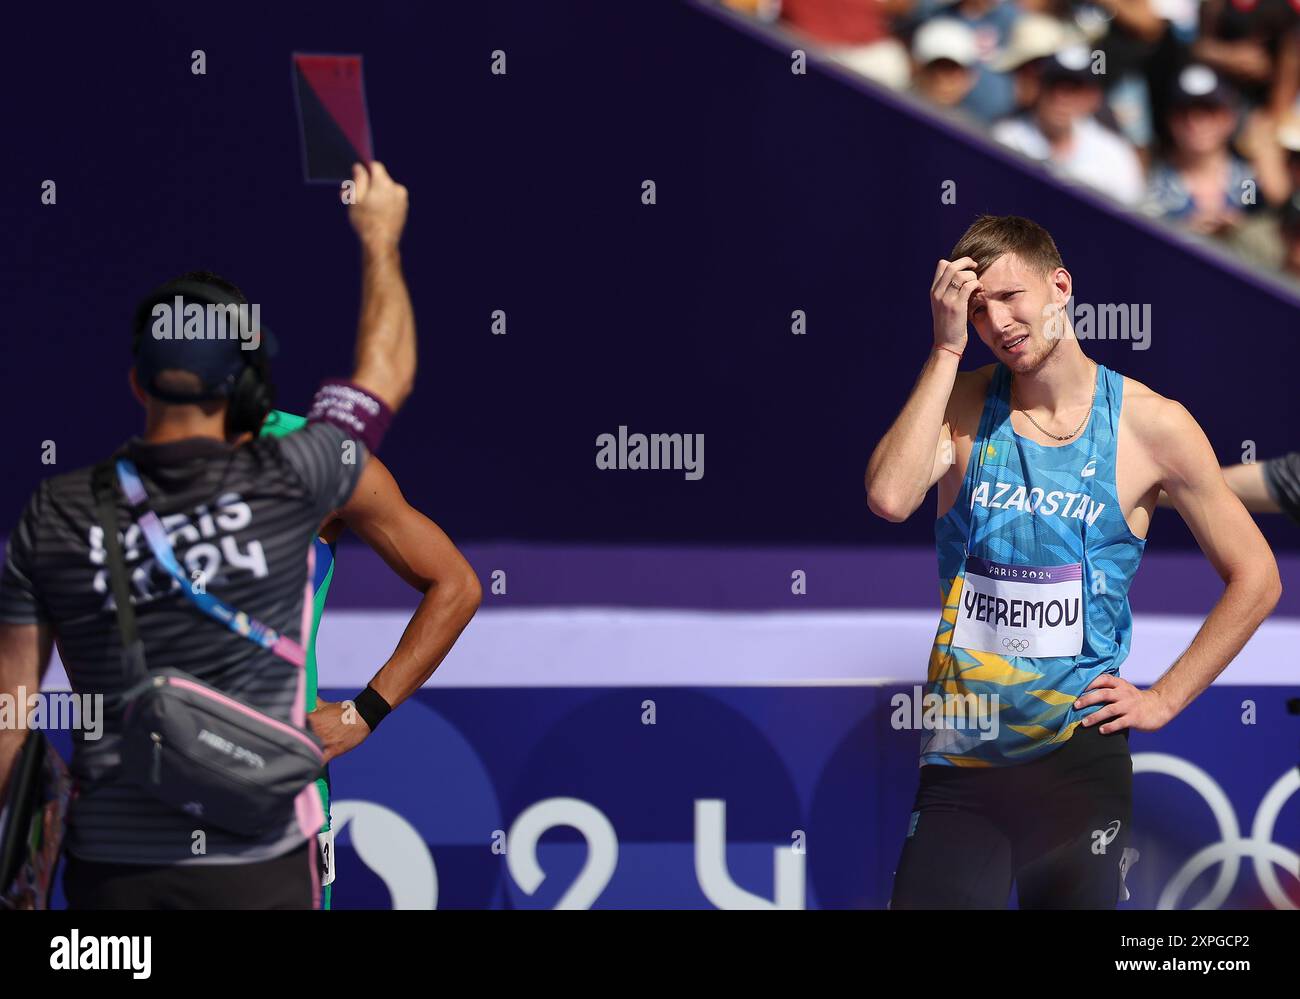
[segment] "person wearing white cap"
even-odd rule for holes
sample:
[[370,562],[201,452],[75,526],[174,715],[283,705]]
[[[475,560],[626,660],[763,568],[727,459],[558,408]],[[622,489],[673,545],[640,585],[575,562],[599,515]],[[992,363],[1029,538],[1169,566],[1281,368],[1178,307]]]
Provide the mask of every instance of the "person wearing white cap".
[[1048,165],[1066,177],[1105,192],[1126,205],[1139,203],[1144,189],[1142,166],[1131,144],[1096,121],[1093,116],[1102,101],[1100,80],[1092,71],[1091,53],[1083,46],[1066,48],[1046,61],[1042,70],[1041,91],[1031,112],[999,122],[992,131],[998,141]]
[[1145,209],[1149,214],[1182,222],[1198,233],[1225,237],[1241,223],[1244,215],[1260,207],[1259,185],[1251,166],[1233,152],[1230,142],[1237,125],[1237,94],[1217,72],[1205,65],[1193,64],[1182,69],[1175,79],[1170,98],[1169,128],[1171,139],[1169,154],[1152,166]]
[[976,45],[976,58],[972,68],[973,84],[963,101],[961,110],[984,123],[990,123],[1012,111],[1013,88],[1011,79],[1006,73],[998,71],[993,64],[1006,44],[1021,11],[1015,0],[915,0],[911,18],[913,25],[923,25],[937,18],[957,20],[973,32]]
[[912,44],[912,55],[914,67],[913,86],[917,93],[941,107],[952,109],[960,105],[975,83],[974,65],[978,55],[974,32],[961,21],[951,18],[936,18],[925,23],[915,32]]

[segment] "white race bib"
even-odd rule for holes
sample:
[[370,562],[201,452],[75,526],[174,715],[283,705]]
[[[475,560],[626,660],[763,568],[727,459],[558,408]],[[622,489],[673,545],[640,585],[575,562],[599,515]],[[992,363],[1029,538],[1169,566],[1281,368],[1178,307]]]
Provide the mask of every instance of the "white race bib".
[[322,888],[331,885],[335,878],[335,857],[334,830],[332,826],[327,830],[318,832],[318,844],[321,862],[320,874]]
[[1047,567],[1004,564],[968,555],[951,646],[1002,655],[1034,658],[1077,657],[1083,648],[1083,622],[1082,565],[1078,563]]

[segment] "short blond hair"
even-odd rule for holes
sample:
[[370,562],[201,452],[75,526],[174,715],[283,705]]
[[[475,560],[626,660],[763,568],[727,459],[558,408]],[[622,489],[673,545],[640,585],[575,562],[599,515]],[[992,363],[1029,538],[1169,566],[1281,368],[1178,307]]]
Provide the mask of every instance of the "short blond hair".
[[1028,266],[1044,275],[1064,265],[1053,239],[1046,229],[1031,220],[1017,216],[979,215],[953,247],[950,259],[955,260],[969,256],[977,262],[976,275],[981,274],[999,258],[1008,253],[1013,253]]

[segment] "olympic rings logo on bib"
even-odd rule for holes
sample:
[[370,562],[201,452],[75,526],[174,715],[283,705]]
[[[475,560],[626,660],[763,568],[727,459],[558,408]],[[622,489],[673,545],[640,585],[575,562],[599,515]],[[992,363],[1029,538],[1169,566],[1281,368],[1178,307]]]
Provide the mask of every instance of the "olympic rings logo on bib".
[[1078,562],[1055,566],[1010,565],[968,555],[951,646],[977,651],[1034,658],[1075,657],[1082,651],[1083,633],[1082,565]]

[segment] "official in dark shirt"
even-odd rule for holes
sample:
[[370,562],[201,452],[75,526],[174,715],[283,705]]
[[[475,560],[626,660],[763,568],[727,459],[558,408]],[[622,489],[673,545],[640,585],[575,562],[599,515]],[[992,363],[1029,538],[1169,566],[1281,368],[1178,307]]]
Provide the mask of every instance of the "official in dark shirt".
[[[348,501],[390,417],[408,397],[415,372],[415,324],[397,250],[407,211],[407,192],[377,163],[355,169],[356,199],[348,214],[362,248],[362,312],[351,379],[326,381],[315,397],[305,428],[285,437],[252,439],[271,407],[269,341],[242,291],[212,273],[192,272],[154,291],[137,311],[131,388],[145,410],[145,432],[115,452],[132,460],[185,576],[293,642],[303,641],[310,552],[322,519]],[[321,820],[319,799],[310,783],[284,825],[248,838],[209,827],[128,782],[120,772],[121,712],[110,708],[99,740],[75,732],[71,769],[79,791],[67,819],[65,891],[73,908],[313,908],[319,903],[314,837]],[[51,477],[38,486],[9,540],[0,586],[0,694],[38,690],[55,640],[75,695],[104,695],[106,708],[123,687],[118,623],[107,578],[103,531],[95,514],[89,467]],[[178,580],[158,567],[124,497],[118,496],[117,513],[132,602],[148,667],[178,667],[256,711],[304,727],[302,669],[201,613]],[[359,744],[400,698],[369,687],[355,698],[363,722],[339,725],[337,704],[311,723],[328,759]],[[4,801],[14,761],[26,735],[22,730],[0,729],[0,802]]]
[[[1224,480],[1251,513],[1284,513],[1300,525],[1300,452],[1291,452],[1271,459],[1222,467]],[[1165,507],[1171,506],[1163,490],[1159,496],[1158,505]]]

